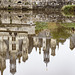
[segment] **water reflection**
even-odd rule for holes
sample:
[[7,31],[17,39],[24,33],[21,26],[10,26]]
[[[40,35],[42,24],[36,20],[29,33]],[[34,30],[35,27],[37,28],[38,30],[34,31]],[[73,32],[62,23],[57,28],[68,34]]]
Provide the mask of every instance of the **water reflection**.
[[[16,60],[18,59],[18,63],[21,63],[21,59],[22,57],[22,62],[26,62],[28,59],[28,53],[29,55],[32,51],[34,47],[36,51],[39,50],[39,53],[40,55],[43,50],[43,60],[47,67],[50,60],[50,55],[53,56],[57,55],[56,54],[56,48],[57,46],[59,50],[59,43],[64,44],[66,42],[67,38],[71,38],[69,39],[70,41],[70,48],[72,51],[75,47],[75,29],[73,28],[66,28],[61,26],[57,26],[60,25],[56,22],[66,23],[64,22],[71,22],[73,23],[75,19],[73,18],[75,17],[66,17],[64,16],[60,13],[51,12],[51,13],[40,11],[37,12],[33,11],[29,11],[25,12],[21,11],[20,12],[12,11],[13,12],[9,11],[1,11],[0,14],[0,65],[1,75],[3,75],[4,69],[5,71],[7,65],[6,64],[6,60],[9,59],[10,61],[10,73],[14,75],[17,72],[16,67],[16,62],[17,64]],[[50,24],[56,24],[57,28],[50,29],[46,28],[42,29],[45,26],[41,26],[41,31],[40,29],[36,30],[36,28],[37,28],[35,24],[37,21],[40,22],[55,22]]]
[[0,11],[0,23],[1,23],[5,24],[3,23],[10,24],[29,24],[34,23],[38,21],[43,22],[64,22],[62,23],[67,22],[75,22],[75,17],[71,16],[73,17],[69,16],[71,17],[65,16],[60,12],[58,11],[53,10],[55,11],[48,10],[50,11],[25,11],[27,12],[21,11],[11,11],[13,12],[9,11]]

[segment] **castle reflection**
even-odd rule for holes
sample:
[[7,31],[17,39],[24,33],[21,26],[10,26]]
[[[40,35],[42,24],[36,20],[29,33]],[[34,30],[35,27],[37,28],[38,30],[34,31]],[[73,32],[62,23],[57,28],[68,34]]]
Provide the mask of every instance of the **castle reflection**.
[[[56,39],[53,39],[50,35],[50,31],[48,30],[44,30],[42,31],[37,35],[31,35],[26,32],[27,33],[15,32],[0,32],[0,65],[1,75],[3,75],[3,72],[6,67],[6,59],[9,58],[10,60],[10,72],[13,74],[15,74],[16,70],[16,59],[18,59],[18,63],[22,63],[20,61],[22,56],[22,61],[25,62],[28,60],[28,54],[29,54],[31,53],[33,48],[35,47],[37,51],[37,48],[39,48],[39,54],[41,54],[41,48],[43,48],[43,59],[46,64],[47,67],[47,65],[50,61],[50,49],[51,51],[51,55],[54,56],[56,55],[55,50],[56,50],[56,46],[60,47],[59,46],[60,41],[64,42],[63,43],[67,40],[66,39],[62,40],[64,39],[60,39],[59,43]],[[74,49],[75,45],[75,34],[71,34],[73,35],[70,37],[70,48],[73,49]]]
[[[51,32],[49,29],[45,29],[41,30],[37,35],[35,31],[36,31],[35,26],[36,28],[35,24],[30,24],[24,23],[24,19],[21,23],[18,19],[16,20],[15,20],[18,17],[14,16],[16,17],[15,19],[13,17],[13,20],[9,20],[12,18],[8,19],[10,18],[6,18],[9,16],[5,15],[5,17],[4,14],[1,18],[0,34],[0,67],[1,75],[3,75],[3,72],[6,68],[6,60],[9,59],[10,61],[10,70],[11,74],[15,75],[13,74],[15,74],[17,70],[16,69],[16,61],[18,58],[18,63],[21,63],[21,58],[22,56],[22,61],[25,62],[28,60],[28,54],[30,54],[35,46],[36,52],[38,47],[39,49],[39,53],[40,55],[42,51],[41,51],[42,49],[40,48],[43,48],[43,60],[46,64],[46,67],[50,61],[50,52],[51,50],[51,55],[54,56],[56,55],[56,47],[57,45],[59,49],[59,43],[63,43],[62,44],[67,40],[64,38],[63,39],[60,35],[61,38],[57,39],[52,37]],[[75,33],[74,29],[71,30],[74,30],[69,33],[73,36],[69,36],[70,38],[70,49],[72,49],[72,51],[75,47]],[[4,19],[2,17],[4,16]],[[19,16],[20,18],[22,17],[20,16]],[[27,20],[29,21],[28,18]],[[30,22],[32,22],[31,20]],[[62,35],[64,35],[63,33]]]

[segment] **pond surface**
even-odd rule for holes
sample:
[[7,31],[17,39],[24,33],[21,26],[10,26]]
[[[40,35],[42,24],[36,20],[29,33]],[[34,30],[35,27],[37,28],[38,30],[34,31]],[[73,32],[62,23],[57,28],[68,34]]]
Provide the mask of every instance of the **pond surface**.
[[36,75],[75,75],[75,19],[74,15],[70,16],[65,14],[61,12],[56,10],[57,11],[52,10],[46,11],[10,11],[5,11],[1,10],[0,13],[0,75]]

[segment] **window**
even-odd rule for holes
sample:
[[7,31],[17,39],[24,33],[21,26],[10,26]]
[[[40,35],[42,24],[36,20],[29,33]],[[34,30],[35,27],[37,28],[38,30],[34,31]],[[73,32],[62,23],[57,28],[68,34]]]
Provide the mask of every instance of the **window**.
[[16,41],[16,38],[14,37],[12,37],[12,41]]
[[9,32],[10,35],[12,35],[12,32]]
[[16,44],[12,44],[12,50],[16,50]]

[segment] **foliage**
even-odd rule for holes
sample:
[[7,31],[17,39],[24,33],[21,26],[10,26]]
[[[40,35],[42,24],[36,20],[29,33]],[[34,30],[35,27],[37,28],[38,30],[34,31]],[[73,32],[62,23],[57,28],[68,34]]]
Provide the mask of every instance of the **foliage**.
[[62,11],[63,16],[69,17],[73,17],[71,16],[75,17],[75,13],[73,12],[64,12]]
[[47,29],[53,29],[58,28],[58,25],[60,25],[54,22],[48,22],[50,23],[46,22],[36,22],[36,30],[40,30]]
[[36,22],[36,31],[37,33],[42,30],[49,28],[48,27],[47,23],[43,22]]
[[66,28],[73,28],[71,27],[75,28],[75,23],[61,23],[62,26]]
[[50,23],[40,22],[36,22],[36,33],[38,33],[43,30],[45,29],[49,29],[51,33],[52,38],[57,39],[63,38],[64,39],[68,38],[70,36],[69,29],[69,28],[64,27],[62,24],[58,23]]
[[75,10],[75,5],[66,5],[64,6],[63,6],[61,10],[66,14],[70,15],[73,14],[74,14]]
[[56,29],[51,32],[51,36],[55,39],[61,39],[59,38],[67,39],[70,35],[70,33],[67,33],[70,31],[68,29],[63,27],[60,27]]

